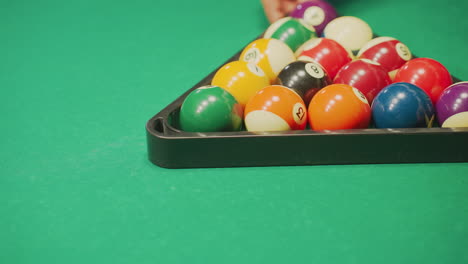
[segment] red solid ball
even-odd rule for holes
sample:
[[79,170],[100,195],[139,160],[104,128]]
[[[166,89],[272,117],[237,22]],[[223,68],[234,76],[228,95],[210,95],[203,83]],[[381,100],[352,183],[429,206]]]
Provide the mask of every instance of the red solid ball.
[[330,78],[333,80],[338,71],[346,64],[352,61],[352,57],[350,52],[337,42],[331,39],[325,38],[319,38],[310,40],[300,47],[296,53],[299,60],[312,61],[320,64],[325,70]]
[[394,82],[405,82],[413,84],[424,90],[430,97],[433,104],[435,104],[440,96],[444,89],[451,85],[453,82],[452,78],[448,70],[438,61],[428,58],[418,58],[409,61],[402,66],[395,76]]
[[386,69],[379,64],[370,60],[366,59],[361,59],[349,63],[344,66],[337,74],[334,81],[335,84],[347,84],[355,88],[356,88],[364,94],[369,102],[371,103],[377,94],[385,87],[391,84],[391,80]]

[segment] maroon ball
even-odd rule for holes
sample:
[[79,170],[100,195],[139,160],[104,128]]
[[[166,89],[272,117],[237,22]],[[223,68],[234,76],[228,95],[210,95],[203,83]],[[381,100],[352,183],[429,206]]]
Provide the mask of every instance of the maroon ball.
[[340,70],[337,74],[334,80],[335,84],[339,83],[343,84],[347,84],[361,91],[366,97],[370,104],[381,90],[392,83],[389,75],[386,69],[379,64],[370,60],[366,59],[360,59],[349,63],[344,66]]
[[441,126],[449,117],[462,112],[468,112],[468,82],[461,82],[452,85],[445,89],[442,93],[438,100],[436,105],[436,109],[438,120]]
[[308,24],[314,27],[316,31],[319,36],[321,35],[325,27],[329,22],[337,17],[337,13],[333,6],[327,2],[323,0],[311,0],[301,3],[300,2],[292,12],[291,12],[290,16],[296,18],[302,19]]

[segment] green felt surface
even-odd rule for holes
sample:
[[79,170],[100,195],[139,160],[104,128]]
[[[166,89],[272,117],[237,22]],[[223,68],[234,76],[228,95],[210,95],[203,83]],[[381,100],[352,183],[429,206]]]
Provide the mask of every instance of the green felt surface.
[[[211,0],[166,2],[150,0],[120,1],[0,1],[0,118],[0,263],[468,263],[468,164],[417,164],[205,169],[167,170],[147,162],[144,125],[146,121],[263,31],[268,26],[258,0],[220,1]],[[436,58],[461,79],[468,80],[468,66],[466,1],[403,0],[359,1],[333,1],[341,14],[358,16],[369,22],[378,34],[397,37],[407,44],[416,55]]]

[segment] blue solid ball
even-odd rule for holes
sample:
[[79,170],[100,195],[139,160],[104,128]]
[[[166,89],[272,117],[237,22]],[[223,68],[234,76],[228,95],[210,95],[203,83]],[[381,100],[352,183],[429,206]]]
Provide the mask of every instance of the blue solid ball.
[[432,127],[435,118],[433,105],[429,96],[420,88],[410,83],[399,82],[390,85],[384,88],[375,98],[372,104],[372,112],[374,123],[377,128],[403,128],[426,127]]

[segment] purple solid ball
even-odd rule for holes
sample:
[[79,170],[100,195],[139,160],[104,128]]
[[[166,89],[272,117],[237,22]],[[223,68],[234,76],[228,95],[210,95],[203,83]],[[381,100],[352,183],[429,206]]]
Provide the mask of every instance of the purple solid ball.
[[436,110],[440,126],[445,122],[446,118],[447,119],[453,115],[462,112],[468,111],[468,82],[459,82],[461,83],[456,83],[450,86],[443,91],[436,104]]
[[325,27],[329,22],[337,17],[337,13],[333,6],[324,0],[312,0],[300,3],[299,3],[291,13],[290,16],[296,18],[304,19],[306,23],[314,27],[318,35],[321,35]]

